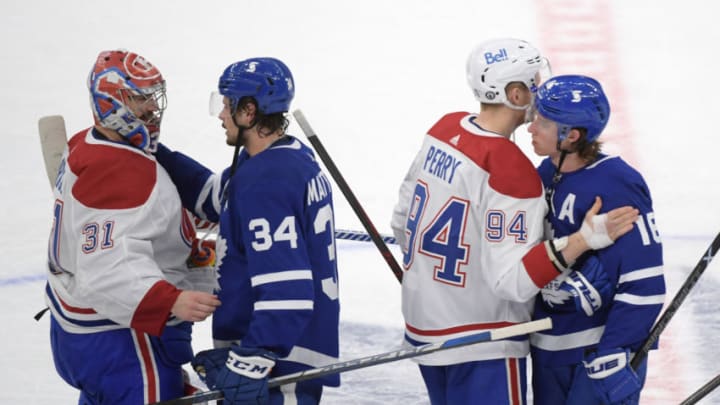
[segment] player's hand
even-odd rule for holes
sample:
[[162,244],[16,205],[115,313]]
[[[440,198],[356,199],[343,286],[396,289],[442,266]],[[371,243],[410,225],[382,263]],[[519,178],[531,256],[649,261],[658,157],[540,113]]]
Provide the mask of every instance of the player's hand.
[[214,389],[219,389],[223,391],[224,403],[232,405],[267,404],[269,399],[268,384],[268,376],[278,357],[274,353],[263,349],[255,348],[243,348],[233,344],[230,351],[226,366],[219,371]]
[[609,246],[621,236],[632,230],[633,226],[639,215],[639,211],[633,207],[627,206],[614,209],[604,214],[597,215],[602,205],[601,199],[596,197],[595,202],[586,214],[580,230],[580,233],[589,248],[597,250]]
[[590,256],[580,269],[570,272],[562,281],[557,279],[553,280],[541,290],[541,297],[548,310],[558,313],[569,312],[585,313],[586,316],[591,316],[610,301],[613,293],[613,289],[607,274],[598,258],[594,256]]
[[211,349],[202,351],[196,354],[191,363],[193,368],[201,380],[209,387],[215,386],[219,372],[224,368],[227,361],[230,348],[226,347],[227,348]]
[[594,256],[590,256],[585,262],[580,270],[571,272],[560,288],[570,292],[573,296],[573,300],[577,312],[584,312],[587,316],[591,316],[603,306],[611,300],[613,289],[607,274],[604,270],[602,264],[598,258]]
[[639,401],[640,390],[642,389],[642,382],[639,376],[631,367],[629,357],[629,350],[618,348],[589,354],[583,362],[588,376],[598,396],[603,399],[603,403],[618,405],[637,405]]
[[171,313],[182,320],[194,322],[202,321],[212,314],[217,307],[222,305],[216,295],[211,294],[199,291],[183,290],[178,297],[171,309]]

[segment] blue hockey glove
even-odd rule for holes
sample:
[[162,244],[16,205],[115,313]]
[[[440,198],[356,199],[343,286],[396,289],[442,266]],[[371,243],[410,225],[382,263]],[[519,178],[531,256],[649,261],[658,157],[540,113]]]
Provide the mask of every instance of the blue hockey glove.
[[582,310],[587,316],[591,316],[605,304],[611,300],[613,289],[607,274],[604,270],[601,261],[594,256],[590,256],[585,262],[580,270],[571,272],[561,287],[571,292],[574,298],[575,305],[578,312]]
[[584,312],[587,316],[591,316],[605,304],[611,300],[613,290],[610,281],[599,260],[594,256],[590,256],[585,262],[581,269],[570,272],[565,280],[561,282],[553,281],[542,289],[542,299],[549,308],[556,312]]
[[591,354],[587,356],[583,362],[587,373],[594,388],[599,397],[602,398],[604,403],[609,404],[635,405],[639,403],[640,391],[642,387],[642,382],[637,374],[631,367],[629,359],[629,350],[625,349],[614,349]]
[[193,351],[191,343],[192,326],[192,322],[182,322],[174,326],[167,325],[158,339],[154,337],[150,339],[157,344],[157,352],[162,360],[167,364],[176,367],[178,367],[191,361],[193,357]]
[[267,404],[269,400],[268,383],[268,376],[278,357],[273,353],[263,349],[242,348],[234,344],[230,351],[226,366],[221,369],[217,376],[217,383],[211,388],[223,390],[224,403],[234,405]]
[[221,349],[214,349],[202,351],[196,354],[191,363],[193,368],[201,379],[209,388],[216,384],[218,373],[224,368],[227,361],[230,348],[223,348]]

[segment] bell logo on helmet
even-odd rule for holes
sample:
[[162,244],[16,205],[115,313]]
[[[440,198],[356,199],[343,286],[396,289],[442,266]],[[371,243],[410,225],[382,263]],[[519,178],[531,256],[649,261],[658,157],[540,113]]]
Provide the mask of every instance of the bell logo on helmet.
[[508,101],[505,91],[509,83],[516,82],[524,84],[528,90],[533,91],[537,84],[543,82],[550,74],[549,64],[539,51],[526,41],[510,38],[499,38],[485,41],[475,46],[468,56],[466,63],[466,74],[468,83],[476,99],[482,103],[501,104],[516,110],[527,110],[531,105],[517,105]]
[[488,52],[484,53],[484,57],[487,64],[489,65],[498,62],[506,60],[508,60],[508,56],[507,51],[504,47],[497,52],[499,53]]

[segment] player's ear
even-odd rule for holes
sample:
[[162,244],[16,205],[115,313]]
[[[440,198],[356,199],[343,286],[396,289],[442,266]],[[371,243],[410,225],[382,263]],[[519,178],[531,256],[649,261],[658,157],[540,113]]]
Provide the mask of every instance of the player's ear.
[[256,119],[255,118],[257,108],[254,102],[247,102],[242,105],[241,112],[245,114],[252,120]]
[[530,96],[529,92],[522,83],[510,83],[506,89],[506,96],[508,101],[513,105],[520,106],[528,104]]
[[581,133],[579,129],[575,128],[572,128],[568,133],[566,139],[573,143],[577,142],[580,138],[581,137]]

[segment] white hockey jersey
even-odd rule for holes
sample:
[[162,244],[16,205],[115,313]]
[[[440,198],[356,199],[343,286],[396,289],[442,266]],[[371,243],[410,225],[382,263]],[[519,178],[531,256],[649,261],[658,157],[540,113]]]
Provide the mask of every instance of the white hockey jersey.
[[48,246],[49,269],[46,301],[53,315],[65,331],[76,333],[88,333],[130,327],[147,334],[160,335],[170,315],[170,310],[182,288],[210,291],[215,279],[209,268],[189,269],[186,263],[195,234],[194,225],[187,212],[183,210],[177,191],[166,172],[154,158],[131,146],[107,140],[94,130],[90,129],[76,134],[68,143],[54,188],[54,219]]
[[[548,258],[545,246],[541,243],[546,206],[542,184],[534,166],[514,143],[502,136],[484,130],[477,124],[475,115],[460,112],[448,114],[431,128],[401,187],[392,220],[393,232],[403,248],[405,272],[402,285],[402,308],[406,325],[405,342],[415,345],[441,341],[518,323],[530,321],[534,297],[542,287],[559,274]],[[420,357],[418,363],[430,365],[443,365],[489,359],[527,356],[529,349],[527,335],[520,338],[468,346]]]

